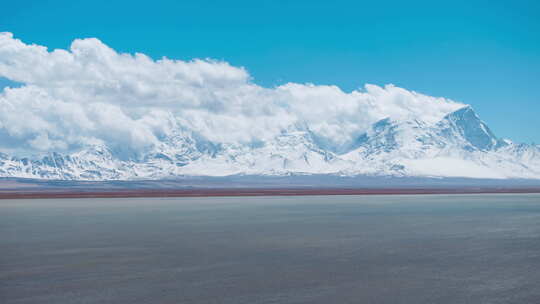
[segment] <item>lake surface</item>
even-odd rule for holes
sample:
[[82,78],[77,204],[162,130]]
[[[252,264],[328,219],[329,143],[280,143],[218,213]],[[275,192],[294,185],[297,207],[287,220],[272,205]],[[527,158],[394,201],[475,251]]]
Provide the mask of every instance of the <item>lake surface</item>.
[[491,195],[328,196],[294,197],[254,197],[118,199],[0,200],[0,303],[330,303],[538,303],[540,296],[540,195],[524,194]]

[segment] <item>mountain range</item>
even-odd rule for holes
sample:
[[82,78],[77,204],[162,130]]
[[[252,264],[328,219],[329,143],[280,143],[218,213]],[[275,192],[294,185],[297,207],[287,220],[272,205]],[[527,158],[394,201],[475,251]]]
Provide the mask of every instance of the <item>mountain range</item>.
[[70,180],[117,180],[162,179],[178,176],[210,176],[255,175],[272,176],[330,174],[342,176],[406,176],[429,177],[510,178],[540,179],[540,146],[514,143],[507,139],[498,138],[478,116],[470,106],[464,106],[435,123],[429,123],[416,118],[396,120],[386,118],[374,123],[367,131],[345,146],[330,145],[311,131],[307,125],[295,125],[283,130],[275,138],[262,142],[243,144],[219,143],[210,141],[185,128],[178,127],[165,136],[151,149],[141,155],[126,157],[104,145],[89,145],[78,151],[70,153],[50,153],[36,157],[17,157],[0,152],[0,177],[9,177]]

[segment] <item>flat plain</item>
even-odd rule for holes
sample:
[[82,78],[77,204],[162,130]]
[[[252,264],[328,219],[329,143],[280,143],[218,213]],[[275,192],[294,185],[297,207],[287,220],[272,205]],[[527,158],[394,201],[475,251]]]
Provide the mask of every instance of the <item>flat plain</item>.
[[451,195],[383,195],[144,198],[0,199],[0,303],[350,303],[534,303],[540,296],[540,194],[455,194]]

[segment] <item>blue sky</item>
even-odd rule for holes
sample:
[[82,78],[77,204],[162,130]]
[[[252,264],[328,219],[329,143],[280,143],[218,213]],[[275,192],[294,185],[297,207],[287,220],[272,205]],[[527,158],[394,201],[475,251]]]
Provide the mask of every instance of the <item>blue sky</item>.
[[[54,48],[68,48],[74,38],[96,37],[115,49],[124,52],[143,52],[155,58],[165,56],[178,59],[211,58],[224,60],[236,66],[245,66],[258,84],[270,86],[291,82],[337,85],[347,92],[368,83],[383,85],[389,83],[433,96],[441,96],[471,104],[498,135],[519,141],[540,143],[540,4],[536,1],[451,1],[441,4],[436,1],[134,1],[95,1],[14,1],[3,3],[0,13],[0,31],[9,31],[26,43],[34,43]],[[7,84],[0,80],[0,86]]]

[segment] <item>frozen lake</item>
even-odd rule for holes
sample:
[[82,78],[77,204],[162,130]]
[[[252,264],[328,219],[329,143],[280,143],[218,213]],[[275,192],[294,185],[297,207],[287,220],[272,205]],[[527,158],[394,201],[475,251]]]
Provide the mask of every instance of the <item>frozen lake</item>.
[[540,297],[540,194],[491,194],[483,195],[339,196],[97,199],[0,200],[0,303],[10,303],[312,303],[536,303]]

